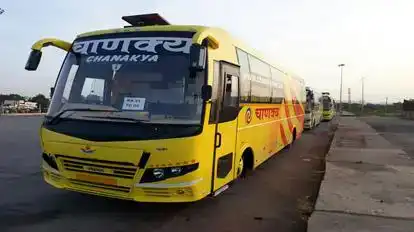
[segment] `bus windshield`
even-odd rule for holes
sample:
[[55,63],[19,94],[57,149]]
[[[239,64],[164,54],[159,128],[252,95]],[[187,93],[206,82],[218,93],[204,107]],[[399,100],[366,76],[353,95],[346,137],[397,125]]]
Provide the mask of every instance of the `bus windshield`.
[[331,110],[331,99],[329,98],[324,97],[323,100],[323,110],[328,111],[326,110]]
[[[201,97],[201,88],[205,81],[205,73],[200,71],[195,78],[189,78],[189,47],[191,43],[191,37],[168,37],[164,34],[150,37],[146,36],[137,36],[145,32],[134,33],[134,37],[93,38],[74,42],[72,50],[67,55],[60,72],[51,104],[47,116],[54,116],[63,110],[83,108],[91,109],[91,111],[76,111],[69,113],[66,117],[89,120],[94,119],[127,119],[131,118],[145,122],[173,124],[200,124],[203,104]],[[109,113],[104,111],[115,111]]]

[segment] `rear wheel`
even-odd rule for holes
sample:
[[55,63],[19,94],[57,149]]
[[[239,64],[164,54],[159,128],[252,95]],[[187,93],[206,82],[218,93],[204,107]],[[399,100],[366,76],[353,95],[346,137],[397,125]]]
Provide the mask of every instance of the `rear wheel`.
[[294,129],[292,135],[292,139],[291,143],[286,147],[289,149],[291,149],[296,139],[296,129]]

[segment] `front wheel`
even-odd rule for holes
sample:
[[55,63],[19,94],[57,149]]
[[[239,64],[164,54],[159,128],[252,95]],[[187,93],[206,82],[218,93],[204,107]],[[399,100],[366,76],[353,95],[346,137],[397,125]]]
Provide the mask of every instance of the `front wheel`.
[[244,160],[244,156],[242,156],[239,161],[239,162],[237,166],[237,175],[238,179],[239,177],[243,177],[244,176],[246,171],[245,168]]

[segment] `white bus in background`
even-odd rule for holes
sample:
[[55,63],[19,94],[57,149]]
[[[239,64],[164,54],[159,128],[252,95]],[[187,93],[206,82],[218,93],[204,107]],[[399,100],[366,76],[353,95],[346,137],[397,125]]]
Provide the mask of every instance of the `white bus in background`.
[[322,96],[320,93],[309,87],[306,87],[306,96],[305,115],[304,128],[307,129],[311,129],[319,125],[322,120],[322,114],[323,110],[322,103]]
[[36,102],[32,102],[23,100],[5,100],[2,104],[0,103],[1,108],[0,109],[1,113],[26,113],[36,111],[38,108],[38,106]]

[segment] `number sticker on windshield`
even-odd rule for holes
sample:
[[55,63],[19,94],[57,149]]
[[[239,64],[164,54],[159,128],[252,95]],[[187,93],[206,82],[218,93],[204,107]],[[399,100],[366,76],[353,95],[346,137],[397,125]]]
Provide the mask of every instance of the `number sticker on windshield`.
[[145,98],[127,97],[125,97],[124,100],[122,108],[124,110],[143,110],[145,105]]

